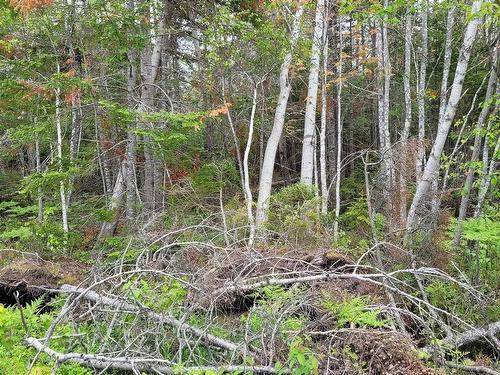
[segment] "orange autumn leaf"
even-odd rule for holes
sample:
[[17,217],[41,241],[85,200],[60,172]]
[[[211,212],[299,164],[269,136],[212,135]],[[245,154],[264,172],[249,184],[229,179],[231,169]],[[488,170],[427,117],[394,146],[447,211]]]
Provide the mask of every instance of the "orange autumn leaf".
[[10,5],[15,9],[19,11],[22,15],[26,16],[32,11],[41,8],[45,7],[50,6],[53,4],[53,0],[10,0]]
[[208,115],[210,117],[217,117],[228,112],[230,107],[232,106],[232,103],[224,103],[224,105],[218,108],[212,110]]

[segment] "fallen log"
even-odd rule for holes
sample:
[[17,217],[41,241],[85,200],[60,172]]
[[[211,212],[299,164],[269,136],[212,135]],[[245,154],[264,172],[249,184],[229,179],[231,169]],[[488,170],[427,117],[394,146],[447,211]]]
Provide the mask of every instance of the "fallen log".
[[36,349],[41,352],[45,353],[59,363],[74,363],[94,369],[99,369],[129,371],[134,373],[143,372],[162,374],[196,373],[199,372],[204,373],[207,371],[212,371],[218,374],[228,372],[250,372],[264,374],[273,374],[277,373],[273,367],[267,366],[259,366],[237,365],[205,366],[181,367],[166,360],[135,357],[111,357],[93,354],[73,353],[63,353],[57,352],[45,345],[39,340],[30,336],[24,340],[25,344]]
[[238,352],[244,355],[250,354],[256,356],[250,349],[246,348],[244,345],[235,343],[211,334],[201,329],[192,326],[166,314],[160,314],[148,308],[141,308],[118,297],[110,297],[104,296],[94,291],[65,284],[60,287],[60,291],[65,293],[82,295],[82,297],[93,302],[111,306],[119,310],[126,312],[139,314],[147,317],[159,323],[168,325],[182,331],[190,333],[208,343],[214,346],[228,350]]
[[[456,334],[452,337],[444,339],[440,342],[440,346],[450,345],[455,346],[458,348],[460,347],[483,339],[491,343],[496,350],[500,352],[500,348],[499,341],[496,337],[500,332],[500,321],[498,321],[479,328],[473,328],[464,332]],[[433,352],[437,349],[435,345],[431,345],[424,348],[425,351],[429,352]]]

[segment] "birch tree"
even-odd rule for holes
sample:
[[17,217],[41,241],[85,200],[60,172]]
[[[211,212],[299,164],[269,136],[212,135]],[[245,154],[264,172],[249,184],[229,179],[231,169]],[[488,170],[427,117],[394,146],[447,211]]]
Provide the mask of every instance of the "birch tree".
[[[448,11],[447,16],[445,45],[444,46],[444,53],[443,70],[441,82],[440,93],[439,116],[439,122],[444,121],[444,116],[448,99],[448,82],[451,63],[452,49],[453,29],[455,21],[455,15],[457,11],[457,7],[451,7]],[[438,194],[438,181],[436,175],[430,187],[433,188],[432,209],[431,217],[433,221],[436,221],[440,207],[441,199]]]
[[289,78],[289,72],[294,49],[297,43],[300,31],[300,22],[304,9],[304,5],[300,3],[294,15],[291,32],[290,41],[290,49],[285,56],[280,69],[279,84],[280,88],[274,118],[273,126],[267,142],[262,164],[260,175],[256,217],[256,224],[258,228],[266,221],[269,204],[269,200],[271,193],[276,154],[282,134],[285,118],[287,105],[291,89],[291,84]]
[[303,141],[302,149],[301,172],[300,181],[305,184],[309,185],[313,185],[314,154],[315,150],[314,139],[315,141],[315,126],[318,86],[319,71],[321,48],[321,42],[323,34],[325,2],[324,0],[317,0],[315,15],[315,25],[313,34],[307,95],[305,113]]
[[401,223],[406,221],[407,182],[407,158],[408,152],[407,147],[407,142],[409,137],[412,118],[411,85],[410,87],[411,69],[412,39],[412,29],[413,19],[410,8],[406,11],[405,26],[405,38],[404,61],[404,68],[403,79],[404,93],[405,113],[403,130],[401,135],[402,153],[400,167],[399,183],[400,183],[399,189],[400,191],[399,197],[400,201],[400,210],[399,214]]
[[440,119],[435,140],[420,181],[418,185],[408,214],[406,230],[407,228],[407,236],[411,230],[415,229],[417,217],[417,209],[421,203],[424,197],[429,191],[433,179],[435,179],[439,171],[440,159],[448,134],[451,124],[455,116],[457,108],[461,95],[464,81],[473,45],[476,38],[477,30],[481,22],[481,18],[477,16],[482,4],[482,0],[476,0],[472,6],[471,13],[471,18],[467,25],[465,32],[456,67],[454,79],[444,115],[442,119]]
[[421,5],[421,37],[420,60],[420,65],[417,91],[418,105],[418,139],[416,159],[416,173],[417,183],[420,181],[424,163],[424,156],[425,150],[424,146],[425,130],[426,117],[425,110],[425,102],[426,76],[428,57],[428,42],[427,19],[427,2],[423,1]]
[[[329,195],[327,183],[327,169],[326,140],[327,118],[327,102],[328,68],[328,17],[324,17],[323,36],[322,40],[323,44],[322,59],[323,57],[321,94],[321,113],[320,136],[320,153],[319,157],[320,165],[321,202],[321,213],[326,215],[328,207],[328,199]],[[325,9],[329,9],[327,0]]]
[[337,143],[336,145],[337,149],[336,164],[335,187],[335,210],[334,233],[334,240],[338,242],[339,236],[339,226],[340,206],[341,202],[340,197],[341,163],[342,153],[342,111],[341,98],[343,85],[342,81],[343,77],[342,75],[343,63],[343,46],[342,23],[342,18],[341,16],[337,17],[338,23],[339,57],[337,65]]
[[[63,140],[61,120],[61,88],[57,87],[55,90],[55,121],[57,136],[57,141],[56,145],[58,166],[59,173],[63,174],[63,165],[62,161],[63,157],[62,144]],[[61,205],[62,221],[63,230],[66,234],[69,232],[68,215],[68,202],[66,198],[66,185],[63,178],[61,178],[60,183],[60,190],[59,188]],[[57,73],[60,73],[60,65],[58,61],[57,66]]]
[[[391,144],[389,124],[390,88],[390,83],[391,67],[389,55],[388,36],[387,15],[384,15],[379,29],[376,35],[376,41],[378,60],[378,98],[377,102],[378,106],[378,126],[380,150],[382,160],[381,165],[381,187],[386,206],[389,207],[391,203],[391,190],[393,183],[393,172]],[[384,0],[384,9],[389,6],[388,0]]]

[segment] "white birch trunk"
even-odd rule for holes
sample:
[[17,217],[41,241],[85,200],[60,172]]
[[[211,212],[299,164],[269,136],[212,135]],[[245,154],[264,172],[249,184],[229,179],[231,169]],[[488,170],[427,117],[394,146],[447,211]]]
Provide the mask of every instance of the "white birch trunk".
[[411,126],[412,114],[411,91],[410,81],[411,75],[412,30],[412,16],[410,11],[407,11],[406,15],[405,30],[405,54],[403,81],[404,90],[405,112],[404,125],[401,137],[402,153],[400,167],[400,192],[399,196],[400,204],[399,210],[400,218],[400,222],[404,224],[406,220],[407,186],[407,139],[408,141]]
[[[381,188],[383,193],[386,208],[391,207],[392,184],[393,176],[392,172],[393,168],[389,124],[389,103],[391,67],[389,57],[387,18],[385,15],[382,23],[381,30],[376,35],[376,39],[378,58],[379,80],[378,97],[378,123],[379,133],[380,151],[382,159],[381,168],[381,180],[382,184]],[[384,0],[384,7],[388,7],[388,0]],[[383,79],[379,79],[381,73]]]
[[282,64],[279,78],[280,88],[275,114],[273,126],[269,136],[264,155],[260,176],[256,218],[256,224],[258,228],[266,221],[272,185],[274,168],[276,153],[283,130],[288,99],[291,91],[291,86],[288,75],[292,59],[292,53],[297,43],[300,30],[300,21],[304,8],[301,4],[295,13],[291,33],[291,46],[290,50],[286,55]]
[[343,48],[342,21],[342,16],[338,16],[338,23],[339,47],[339,60],[337,66],[337,148],[336,165],[335,188],[335,210],[334,233],[334,241],[337,242],[339,238],[339,222],[341,200],[340,199],[341,164],[342,152],[342,130],[343,126],[342,121],[342,108],[341,104],[342,82],[343,77],[342,74],[343,62],[342,58]]
[[[447,17],[447,29],[444,49],[445,51],[444,55],[443,68],[440,93],[439,120],[442,123],[444,116],[448,97],[447,93],[448,89],[448,81],[451,63],[452,50],[453,30],[455,16],[457,9],[456,7],[452,7],[448,12]],[[440,209],[441,199],[436,189],[432,195],[432,215],[431,213],[432,220],[436,221]],[[432,183],[432,187],[437,185],[437,181]]]
[[424,150],[425,127],[425,123],[426,119],[425,114],[425,98],[426,78],[426,74],[428,59],[428,42],[427,19],[427,2],[425,1],[420,5],[423,7],[421,11],[421,39],[422,37],[420,53],[420,68],[417,91],[418,105],[418,139],[416,159],[415,163],[417,184],[419,183],[421,178],[424,164],[425,148]]
[[415,228],[416,220],[416,212],[423,198],[429,191],[433,178],[436,178],[439,171],[439,163],[442,151],[447,138],[450,127],[456,113],[458,103],[461,96],[464,80],[474,41],[476,37],[477,29],[481,22],[481,18],[477,17],[477,14],[480,9],[482,4],[482,0],[476,0],[472,6],[472,16],[474,17],[467,25],[459,57],[457,63],[455,75],[445,113],[442,119],[439,123],[437,133],[434,144],[428,159],[420,182],[417,187],[408,215],[407,222],[407,233]]
[[[63,172],[62,157],[63,157],[62,148],[62,140],[61,117],[61,96],[60,89],[58,86],[55,90],[55,118],[57,137],[57,145],[56,145],[58,161],[59,171],[62,175]],[[63,179],[61,179],[60,184],[60,194],[62,217],[62,222],[63,230],[66,234],[69,232],[68,217],[68,209],[66,195],[65,183]],[[60,68],[58,63],[57,70],[59,74]]]
[[252,208],[253,204],[253,198],[250,186],[250,182],[248,161],[253,137],[254,129],[255,111],[256,113],[258,84],[255,84],[253,91],[252,106],[250,119],[249,124],[249,129],[246,147],[245,149],[243,161],[244,181],[244,187],[247,211],[248,221],[249,221],[250,233],[248,243],[248,247],[252,248],[254,244],[255,234],[256,230],[255,221],[253,214]]
[[301,167],[301,175],[300,179],[302,183],[309,185],[313,185],[313,168],[314,150],[315,148],[313,143],[314,139],[318,84],[321,45],[321,41],[323,33],[324,19],[324,0],[317,0],[315,18],[315,26],[313,34],[313,40],[311,52],[310,70],[308,82],[308,89],[306,102],[304,128]]
[[321,195],[321,214],[327,214],[328,206],[328,197],[327,174],[326,165],[327,161],[326,150],[327,107],[327,89],[328,45],[327,20],[325,16],[325,23],[323,31],[323,74],[321,97],[321,115],[320,138],[320,173]]

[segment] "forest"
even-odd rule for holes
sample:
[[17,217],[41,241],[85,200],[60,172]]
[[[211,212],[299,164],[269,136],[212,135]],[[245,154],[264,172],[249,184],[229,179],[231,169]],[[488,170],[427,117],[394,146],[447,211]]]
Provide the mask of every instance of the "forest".
[[500,374],[500,4],[492,0],[0,0],[0,375],[227,374],[439,375]]

